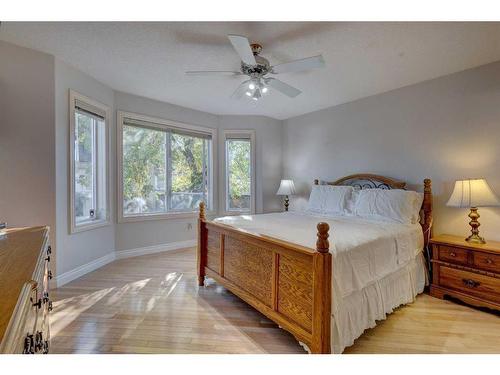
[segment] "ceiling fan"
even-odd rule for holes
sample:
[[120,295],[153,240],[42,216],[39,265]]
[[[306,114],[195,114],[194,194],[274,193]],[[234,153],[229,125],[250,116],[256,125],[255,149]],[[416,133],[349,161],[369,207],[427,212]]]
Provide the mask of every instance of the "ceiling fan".
[[230,41],[241,59],[241,71],[187,71],[186,74],[190,76],[217,75],[223,75],[236,76],[245,75],[250,78],[242,82],[232,95],[233,98],[240,98],[245,95],[250,98],[256,101],[269,92],[269,87],[278,91],[291,98],[298,96],[302,91],[278,79],[268,76],[284,73],[295,72],[324,67],[325,64],[322,55],[305,58],[271,66],[268,60],[260,55],[263,47],[257,43],[250,43],[246,37],[237,35],[227,35]]

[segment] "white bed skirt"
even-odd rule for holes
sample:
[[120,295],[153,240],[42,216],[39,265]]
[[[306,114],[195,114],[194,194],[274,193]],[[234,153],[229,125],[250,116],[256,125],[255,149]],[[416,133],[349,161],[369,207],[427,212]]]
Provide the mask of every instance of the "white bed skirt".
[[413,302],[418,294],[422,293],[427,282],[427,273],[423,254],[419,253],[414,259],[410,260],[406,266],[388,275],[368,286],[345,297],[340,302],[336,297],[334,291],[332,301],[331,349],[332,353],[342,353],[345,348],[352,345],[357,338],[367,329],[375,327],[377,321],[385,320],[387,315],[394,311],[399,306]]

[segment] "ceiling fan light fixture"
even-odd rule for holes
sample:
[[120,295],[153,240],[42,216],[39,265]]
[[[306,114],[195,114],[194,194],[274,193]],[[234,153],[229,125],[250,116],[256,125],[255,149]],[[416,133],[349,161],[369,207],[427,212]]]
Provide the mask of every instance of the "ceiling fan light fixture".
[[262,91],[263,94],[266,94],[268,92],[268,88],[267,87],[263,87],[261,91]]
[[250,83],[249,85],[249,89],[251,90],[255,89],[255,84],[254,83]]
[[250,97],[251,96],[252,96],[251,92],[247,91],[245,94]]
[[257,88],[254,93],[252,97],[252,99],[257,100],[259,100],[262,96],[260,88]]

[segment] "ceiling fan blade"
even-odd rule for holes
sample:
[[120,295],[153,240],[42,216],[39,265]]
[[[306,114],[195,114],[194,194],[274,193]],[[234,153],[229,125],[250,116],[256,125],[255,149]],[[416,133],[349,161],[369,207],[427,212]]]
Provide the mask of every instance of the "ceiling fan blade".
[[270,86],[291,98],[295,98],[297,96],[301,93],[301,91],[277,79],[272,78],[268,78],[267,80],[266,78],[266,83]]
[[227,35],[234,48],[240,57],[243,62],[249,65],[255,65],[257,64],[249,43],[248,39],[246,37],[237,35]]
[[220,75],[227,76],[233,76],[242,75],[242,73],[241,72],[233,71],[186,71],[185,74],[189,76],[194,76],[215,75],[222,76]]
[[321,54],[317,56],[315,56],[280,64],[276,65],[272,67],[272,73],[277,74],[282,73],[295,72],[312,69],[321,68],[325,66],[325,62]]
[[250,80],[245,80],[245,81],[241,83],[231,96],[231,98],[236,99],[237,99],[241,98],[248,89],[248,82],[249,84]]

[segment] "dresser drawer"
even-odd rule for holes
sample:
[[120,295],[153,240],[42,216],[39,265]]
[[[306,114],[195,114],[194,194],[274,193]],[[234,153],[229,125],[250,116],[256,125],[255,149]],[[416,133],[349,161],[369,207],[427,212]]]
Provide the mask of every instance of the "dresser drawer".
[[441,245],[439,245],[438,252],[439,261],[440,260],[452,263],[467,265],[468,261],[469,251],[465,249],[458,248]]
[[500,255],[478,252],[474,252],[474,266],[484,270],[493,272],[500,273]]
[[444,266],[440,266],[439,271],[439,285],[443,287],[452,289],[463,292],[470,295],[500,303],[500,279],[488,276],[462,270],[451,268]]
[[36,328],[36,326],[39,314],[37,308],[33,306],[33,301],[36,300],[38,293],[35,282],[29,282],[24,285],[21,291],[20,296],[15,308],[15,313],[10,321],[0,346],[0,353],[7,353],[11,354],[24,352],[25,338],[32,334]]
[[49,281],[51,277],[50,264],[51,249],[49,244],[48,227],[32,227],[30,228],[8,229],[7,234],[0,242],[0,293],[2,300],[0,307],[0,353],[44,353],[48,351],[50,336]]

